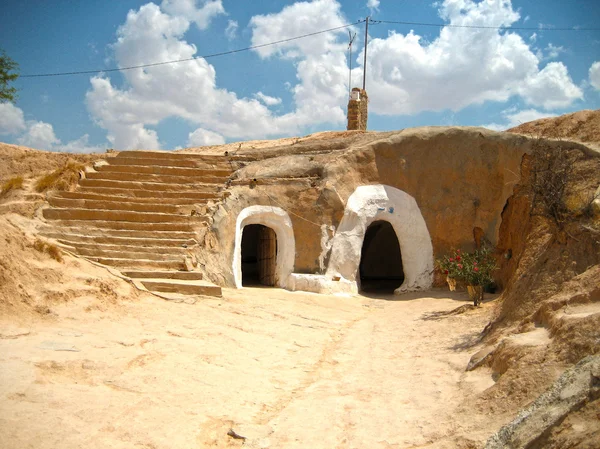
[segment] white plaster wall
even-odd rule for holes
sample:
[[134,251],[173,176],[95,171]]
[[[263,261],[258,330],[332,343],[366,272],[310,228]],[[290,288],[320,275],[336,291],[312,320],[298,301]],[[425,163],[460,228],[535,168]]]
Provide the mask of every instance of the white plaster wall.
[[430,236],[425,222],[414,198],[401,190],[386,185],[370,185],[358,187],[348,200],[344,215],[333,239],[331,255],[326,275],[330,279],[337,277],[356,283],[361,256],[362,245],[367,228],[372,222],[380,220],[389,222],[395,231],[400,246],[405,280],[395,293],[431,288],[433,280],[433,250]]
[[248,225],[257,224],[267,226],[275,231],[277,238],[277,246],[278,250],[276,262],[275,285],[282,288],[286,288],[288,284],[290,276],[293,270],[295,257],[295,242],[291,219],[287,213],[282,209],[278,207],[264,206],[251,206],[242,210],[238,216],[236,222],[234,253],[232,270],[234,274],[234,279],[236,288],[242,288],[241,255],[241,245],[243,232],[243,228]]

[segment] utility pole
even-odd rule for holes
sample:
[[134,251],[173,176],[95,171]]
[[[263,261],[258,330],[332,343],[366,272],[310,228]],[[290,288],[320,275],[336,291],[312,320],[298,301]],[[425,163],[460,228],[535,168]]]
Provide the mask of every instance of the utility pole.
[[349,98],[351,97],[352,81],[352,45],[354,40],[356,36],[355,32],[353,36],[350,30],[349,32],[349,45],[348,49],[349,69],[349,82],[348,86],[349,90]]
[[367,55],[368,33],[368,27],[370,18],[368,15],[365,22],[366,24],[365,31],[365,35],[364,54],[363,75],[363,90],[366,90],[366,83],[367,61]]

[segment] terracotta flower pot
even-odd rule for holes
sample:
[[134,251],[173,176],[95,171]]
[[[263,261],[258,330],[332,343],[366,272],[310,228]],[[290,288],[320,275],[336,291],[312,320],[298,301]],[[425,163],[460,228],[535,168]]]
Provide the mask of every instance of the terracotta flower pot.
[[475,306],[479,306],[481,303],[483,299],[483,293],[484,293],[482,285],[467,285],[467,290],[469,297],[470,300],[472,300]]

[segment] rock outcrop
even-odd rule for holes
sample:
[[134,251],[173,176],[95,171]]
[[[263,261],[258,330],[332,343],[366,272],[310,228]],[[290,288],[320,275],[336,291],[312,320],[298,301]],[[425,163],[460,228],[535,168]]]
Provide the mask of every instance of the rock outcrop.
[[597,408],[600,397],[600,356],[589,356],[565,372],[550,388],[528,407],[521,412],[512,422],[502,428],[487,441],[485,449],[518,449],[547,447],[544,443],[553,428],[559,425],[569,414],[577,411],[590,403],[594,403]]

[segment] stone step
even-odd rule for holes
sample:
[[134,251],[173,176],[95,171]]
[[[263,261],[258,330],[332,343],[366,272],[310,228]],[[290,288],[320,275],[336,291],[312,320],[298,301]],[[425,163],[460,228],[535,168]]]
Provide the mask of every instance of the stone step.
[[53,221],[52,226],[46,225],[39,230],[51,238],[66,236],[78,236],[92,238],[125,238],[146,239],[155,240],[153,239],[167,240],[171,239],[179,241],[191,241],[195,243],[196,233],[192,231],[164,230],[147,230],[98,228],[87,226],[77,226],[63,225],[62,222]]
[[188,271],[151,271],[131,270],[129,271],[123,271],[122,274],[126,276],[131,278],[142,279],[168,279],[191,280],[202,280],[204,275],[200,272]]
[[53,225],[63,227],[76,229],[89,228],[96,228],[131,231],[148,231],[152,232],[161,231],[181,231],[191,233],[195,232],[191,223],[155,223],[133,222],[108,221],[100,220],[87,220],[63,219],[61,220],[53,221]]
[[183,260],[160,260],[140,259],[118,258],[96,257],[88,257],[86,258],[104,265],[115,267],[121,269],[145,269],[168,270],[182,270],[185,268]]
[[84,235],[73,233],[56,232],[40,232],[43,236],[54,239],[68,245],[75,246],[85,244],[91,245],[96,244],[116,245],[130,247],[167,247],[190,248],[199,244],[193,239],[178,239],[156,238],[150,238],[152,235],[148,238],[122,237],[95,235]]
[[226,157],[224,151],[222,155],[216,154],[205,154],[186,152],[172,152],[157,150],[159,151],[135,150],[127,150],[120,152],[116,157],[108,159],[111,161],[121,159],[156,159],[176,161],[183,160],[190,160],[199,163],[219,163],[226,162],[230,160],[249,161],[257,160],[256,156],[229,154]]
[[140,282],[149,290],[168,293],[176,293],[190,295],[199,295],[220,297],[222,294],[221,287],[202,280],[193,280],[165,279],[145,279]]
[[163,199],[170,200],[177,200],[182,202],[177,204],[190,204],[198,201],[219,200],[221,197],[221,193],[214,191],[186,191],[182,192],[172,191],[163,191],[147,190],[136,188],[102,187],[87,186],[82,186],[75,192],[70,192],[75,194],[79,193],[101,195],[113,195],[131,198],[135,198],[140,201],[145,200],[154,200],[158,198],[162,201]]
[[185,249],[175,248],[165,248],[121,247],[109,245],[98,245],[92,246],[82,245],[78,245],[74,248],[78,254],[92,258],[98,258],[139,259],[162,261],[183,261],[186,255]]
[[122,172],[114,172],[101,171],[97,172],[86,172],[86,179],[91,180],[108,180],[134,182],[146,182],[166,184],[188,185],[223,184],[229,177],[229,175],[223,176],[213,176],[207,175],[200,177],[196,176],[174,175],[148,174],[144,173]]
[[101,252],[116,251],[143,253],[152,253],[158,255],[171,255],[175,257],[184,257],[189,254],[188,249],[196,248],[195,246],[191,247],[173,246],[147,245],[129,245],[89,242],[82,243],[64,239],[55,239],[60,243],[76,248],[82,254],[89,254],[99,256],[106,255]]
[[216,193],[223,187],[222,183],[216,184],[176,184],[145,182],[98,179],[79,179],[79,185],[83,187],[102,187],[109,188],[134,189],[151,191],[174,192],[186,195],[190,193],[197,192]]
[[176,159],[168,158],[161,158],[153,155],[148,157],[116,157],[110,160],[110,165],[117,166],[127,166],[125,165],[136,166],[142,165],[149,166],[173,167],[182,168],[186,168],[225,169],[231,165],[227,160],[195,160],[189,157]]
[[166,205],[182,206],[195,204],[200,205],[206,204],[209,199],[216,200],[217,196],[210,194],[211,198],[169,198],[147,197],[137,198],[139,197],[125,196],[124,194],[130,191],[123,191],[121,195],[113,194],[92,193],[80,190],[73,191],[75,192],[61,191],[53,192],[52,196],[56,198],[75,199],[85,199],[101,201],[123,201],[135,204],[147,204],[158,203]]
[[56,220],[73,220],[96,221],[137,222],[146,224],[171,223],[183,223],[198,224],[209,219],[206,217],[197,215],[193,216],[162,213],[140,212],[99,209],[65,208],[46,208],[42,210],[44,218]]
[[58,196],[48,195],[48,201],[50,205],[59,208],[101,209],[108,210],[120,210],[142,212],[152,212],[172,214],[178,214],[179,210],[179,206],[159,203],[133,203],[122,199],[120,200],[114,197],[110,200],[97,200],[70,198],[65,198]]
[[201,178],[205,176],[224,178],[228,178],[235,170],[232,168],[192,168],[167,166],[143,165],[120,165],[105,164],[96,166],[97,172],[110,172],[146,174],[163,175],[170,175],[183,176],[191,178]]
[[145,159],[148,158],[152,159],[171,160],[175,161],[179,160],[208,161],[222,160],[225,158],[221,155],[204,155],[197,153],[184,153],[160,150],[125,150],[120,152],[116,157],[110,160],[116,159],[129,158]]

